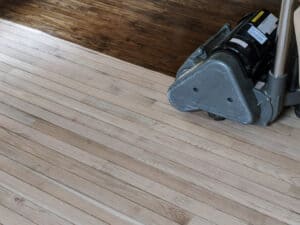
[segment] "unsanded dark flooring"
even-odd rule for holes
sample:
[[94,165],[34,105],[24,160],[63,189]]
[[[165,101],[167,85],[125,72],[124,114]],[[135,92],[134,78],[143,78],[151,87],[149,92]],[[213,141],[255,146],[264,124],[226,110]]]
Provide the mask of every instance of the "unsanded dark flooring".
[[121,59],[158,71],[173,75],[189,54],[226,22],[234,23],[247,12],[262,8],[267,8],[277,13],[280,4],[280,0],[216,0],[212,1],[206,0],[7,0],[0,0],[0,17],[38,29],[67,40]]

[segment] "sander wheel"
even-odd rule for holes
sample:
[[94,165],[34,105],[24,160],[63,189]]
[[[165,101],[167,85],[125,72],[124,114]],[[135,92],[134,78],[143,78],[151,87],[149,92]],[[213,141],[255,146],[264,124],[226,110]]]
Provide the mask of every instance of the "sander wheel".
[[222,121],[227,120],[225,118],[212,113],[208,113],[209,117],[216,121]]
[[296,116],[300,119],[300,105],[296,106],[295,107],[295,112]]

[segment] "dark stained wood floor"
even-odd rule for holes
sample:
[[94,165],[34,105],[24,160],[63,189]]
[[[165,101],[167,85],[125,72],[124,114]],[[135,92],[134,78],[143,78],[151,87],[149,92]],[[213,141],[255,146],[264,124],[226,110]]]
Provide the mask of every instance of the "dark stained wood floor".
[[0,17],[41,30],[56,36],[113,56],[151,69],[173,75],[189,54],[226,22],[234,23],[247,12],[262,8],[267,8],[277,13],[280,4],[279,0],[186,0],[0,0]]

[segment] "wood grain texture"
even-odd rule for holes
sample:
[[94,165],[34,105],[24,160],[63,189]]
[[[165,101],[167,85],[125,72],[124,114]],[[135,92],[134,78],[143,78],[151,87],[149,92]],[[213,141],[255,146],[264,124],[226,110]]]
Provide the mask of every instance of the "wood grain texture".
[[217,31],[223,24],[228,22],[234,25],[247,13],[263,8],[268,9],[275,13],[279,11],[280,0],[225,0],[216,0],[212,1],[204,0],[161,0],[157,1],[141,0],[63,0],[0,0],[0,17],[30,26],[75,43],[142,66],[171,75],[175,75],[176,71],[186,58],[190,54],[201,44]]
[[297,225],[300,221],[300,155],[299,148],[300,122],[291,112],[287,112],[277,123],[267,128],[239,125],[229,121],[219,122],[212,121],[203,113],[179,113],[169,106],[165,94],[173,78],[96,52],[1,19],[0,27],[0,223],[4,225],[17,224],[66,224],[163,225]]

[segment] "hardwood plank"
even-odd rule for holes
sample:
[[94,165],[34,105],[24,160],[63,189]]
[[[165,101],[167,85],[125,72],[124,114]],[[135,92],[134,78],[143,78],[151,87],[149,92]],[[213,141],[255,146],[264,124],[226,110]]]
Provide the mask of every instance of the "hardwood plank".
[[[38,78],[39,77],[34,78],[34,77],[30,75],[28,75],[32,77],[28,79],[37,84],[45,85],[45,84],[49,82],[49,81]],[[71,98],[72,96],[72,91],[74,92],[73,90],[69,90],[66,88],[63,87],[59,89],[62,89],[63,91],[64,92],[68,92],[67,96],[68,94]],[[27,77],[27,74],[22,73],[16,76],[20,77],[22,79]],[[120,118],[122,116],[121,113],[126,113],[125,111],[122,111],[117,114]],[[144,119],[140,119],[135,117],[132,117],[136,120],[139,120],[145,122]],[[127,114],[126,119],[130,118],[129,114],[128,116]],[[9,80],[12,76],[11,75],[15,76],[11,73]],[[167,139],[168,138],[164,138],[164,143]],[[80,93],[76,93],[75,91],[75,96],[76,94],[78,95]],[[257,179],[257,175],[255,175],[255,179]],[[28,84],[25,86],[30,86],[30,84]],[[109,109],[114,106],[108,106],[110,107]],[[247,173],[247,176],[249,176],[249,173]],[[49,84],[54,84],[52,83],[51,83]],[[294,175],[295,174],[291,175],[294,176]],[[97,122],[96,120],[95,123]],[[130,112],[126,112],[128,113]],[[178,142],[177,144],[179,144]]]
[[[201,174],[191,170],[192,169],[187,169],[179,165],[173,165],[169,162],[150,155],[145,152],[141,155],[135,147],[127,145],[126,143],[118,144],[119,141],[115,140],[115,142],[113,145],[109,140],[104,141],[103,137],[100,139],[105,142],[105,145],[117,151],[124,152],[116,146],[123,146],[127,150],[123,153],[127,154],[131,152],[130,156],[135,158],[140,161],[140,159],[144,163],[160,168],[162,170],[172,174],[176,176],[179,176],[186,180],[193,183],[195,182],[195,178],[201,176],[201,182],[196,182],[195,184],[199,185],[205,188],[208,188],[215,191],[220,194],[227,196],[241,202],[242,199],[247,200],[243,203],[249,204],[247,202],[255,199],[255,204],[262,203],[261,207],[271,208],[275,211],[277,207],[277,216],[281,216],[286,217],[287,214],[289,219],[291,217],[290,213],[284,211],[284,209],[273,205],[273,206],[266,202],[261,199],[255,198],[254,196],[250,196],[245,193],[242,194],[238,189],[233,189],[228,186],[226,187],[216,180],[213,181],[215,183],[219,183],[220,189],[213,187],[212,181],[211,179],[201,175]],[[99,133],[92,135],[93,131],[86,129],[88,128],[81,127],[80,129],[81,131],[86,130],[86,132],[80,132],[80,135],[86,136],[87,138],[99,143]],[[46,119],[49,120],[50,119],[51,123],[63,125],[69,123],[65,120],[62,120],[57,117],[56,119],[49,117]],[[73,123],[70,128],[74,132],[79,131],[78,128],[75,128]],[[38,115],[43,116],[49,113],[45,111]],[[297,206],[292,206],[293,209],[297,209]],[[23,105],[22,108],[23,110],[27,107]],[[148,159],[143,159],[146,155]],[[291,207],[288,203],[286,207]],[[268,213],[265,208],[264,213]],[[285,204],[285,201],[280,203],[281,204]],[[92,134],[87,136],[86,135],[87,133]],[[8,100],[8,96],[4,98]],[[8,102],[12,102],[11,98]],[[231,196],[230,192],[231,193],[235,196]],[[226,193],[223,191],[227,189]],[[106,140],[109,137],[105,137]],[[278,199],[272,199],[275,201]],[[294,216],[298,217],[296,214]]]
[[134,63],[142,66],[173,75],[189,54],[212,35],[225,23],[229,22],[234,25],[247,13],[262,8],[266,8],[278,14],[280,0],[251,1],[241,0],[237,1],[231,0],[224,1],[220,0],[211,1],[201,0],[180,1],[176,0],[158,1],[136,0],[125,1],[109,0],[74,0],[68,1],[46,0],[35,0],[27,1],[12,0],[0,2],[0,17],[30,26],[76,43]]
[[[176,223],[159,216],[136,205],[133,208],[131,203],[125,199],[112,194],[111,192],[103,189],[87,181],[83,178],[81,178],[52,165],[33,156],[24,154],[20,151],[16,154],[17,150],[10,146],[3,145],[3,149],[1,153],[7,156],[3,157],[0,156],[1,164],[1,168],[12,175],[17,177],[38,188],[45,192],[47,192],[62,200],[83,210],[94,217],[100,217],[104,215],[99,215],[99,211],[104,208],[101,204],[103,200],[104,205],[111,206],[112,203],[119,203],[113,206],[119,208],[115,211],[121,211],[121,213],[114,213],[119,215],[119,218],[122,218],[122,213],[132,215],[130,216],[136,220],[131,220],[124,221],[116,219],[110,219],[109,223],[126,224],[169,224],[176,225]],[[11,166],[10,165],[14,164],[14,160],[18,162],[24,164]],[[89,204],[84,204],[85,200]],[[110,214],[113,214],[113,210],[111,210]],[[21,162],[17,160],[22,159]],[[90,205],[89,208],[85,206]],[[24,167],[25,164],[28,168]],[[13,157],[13,152],[15,156]],[[41,183],[45,185],[40,185]],[[9,157],[12,159],[6,158]]]
[[[292,135],[290,134],[294,131],[291,131],[291,127],[289,130],[287,130],[288,128],[285,130],[284,131],[284,132],[280,132],[282,130],[283,130],[282,128],[280,129],[276,129],[276,131],[278,131],[281,133],[279,134],[287,134]],[[67,57],[65,52],[61,55],[65,58],[66,56],[69,60],[69,55],[67,55]],[[27,42],[26,41],[22,41],[23,46],[25,43],[25,46]],[[77,60],[81,62],[82,61],[80,58],[80,61],[78,57]],[[33,45],[35,44],[36,46],[36,43],[33,43]],[[57,55],[57,52],[54,54]],[[155,91],[158,91],[156,88]],[[46,47],[44,46],[43,46],[44,48]],[[11,40],[10,38],[9,40]],[[7,38],[7,35],[6,36]],[[19,37],[18,38],[19,40]]]
[[[194,133],[198,135],[200,134],[209,139],[213,141],[217,140],[229,147],[235,144],[243,145],[249,148],[249,146],[243,142],[250,142],[251,144],[260,145],[259,147],[263,147],[264,151],[272,149],[277,154],[282,154],[286,155],[285,151],[287,151],[291,158],[298,157],[297,150],[294,145],[290,148],[283,146],[282,143],[273,143],[277,139],[273,139],[272,142],[264,142],[265,139],[258,135],[254,138],[246,132],[247,135],[241,135],[246,129],[231,130],[233,129],[226,129],[223,134],[219,133],[220,126],[216,127],[219,129],[215,132],[211,132],[209,136],[208,133],[209,131],[208,127],[215,126],[209,122],[205,122],[204,132],[199,126],[195,126],[191,123],[196,123],[203,126],[203,120],[201,121],[201,118],[196,120],[189,120],[188,123],[183,123],[184,120],[171,117],[167,114],[156,113],[157,110],[149,112],[149,108],[144,108],[141,104],[137,104],[137,101],[144,102],[144,99],[140,100],[134,99],[132,104],[126,103],[124,101],[120,101],[119,97],[111,95],[110,93],[100,93],[98,88],[93,95],[96,95],[103,100],[103,96],[109,95],[110,96],[104,99],[106,100],[110,99],[110,101],[117,99],[112,103],[120,105],[134,111],[141,113],[146,116],[156,120],[161,121],[157,125],[152,127],[160,131],[164,131],[169,134],[171,132],[165,128],[164,124],[167,120],[169,126],[170,125],[174,126],[180,129],[184,128],[190,131],[197,129],[198,131]],[[176,139],[183,138],[181,134],[177,132],[177,136],[175,132],[174,134]],[[199,141],[195,143],[196,139],[192,140],[187,140],[191,143],[195,145],[199,145]],[[80,80],[80,82],[86,82],[86,80],[83,76]],[[242,137],[242,140],[236,140],[237,137]],[[230,133],[230,138],[226,137]],[[225,125],[221,128],[227,128]],[[25,59],[29,58],[24,55]],[[211,139],[212,136],[217,138]],[[224,143],[225,139],[228,142]],[[128,96],[132,98],[132,95]],[[155,105],[151,103],[151,106]],[[198,120],[202,122],[200,124]],[[285,142],[289,144],[289,141]],[[45,61],[43,64],[47,63]],[[6,50],[6,52],[10,50]],[[134,97],[136,98],[136,94]],[[186,141],[186,139],[183,140]]]
[[[66,84],[70,87],[75,89],[79,89],[87,93],[87,94],[94,95],[100,98],[101,96],[106,95],[97,90],[93,90],[93,88],[83,86],[82,83],[75,82],[74,80],[64,78],[55,74],[51,74],[51,77],[49,77],[50,74],[45,71],[38,69],[39,68],[32,69],[32,66],[29,66],[17,60],[13,60],[7,57],[4,57],[5,61],[15,63],[11,65],[22,65],[22,70],[30,71],[30,73],[50,79],[58,83],[62,83]],[[237,150],[241,150],[245,149],[243,152],[247,154],[254,153],[255,158],[260,155],[262,155],[261,158],[265,160],[270,159],[270,161],[273,165],[275,163],[285,167],[289,167],[293,169],[297,168],[297,162],[296,164],[289,160],[283,160],[287,162],[282,165],[283,157],[279,157],[273,154],[274,155],[267,154],[266,150],[258,151],[255,147],[245,143],[240,143],[235,141],[238,146]],[[220,153],[224,147],[220,149],[219,147],[215,153]],[[196,137],[203,142],[208,143],[205,141],[198,136]],[[114,96],[109,96],[108,99],[114,99]],[[226,157],[229,153],[225,153],[222,157]],[[18,74],[23,72],[21,71],[15,71]],[[194,119],[201,120],[201,117],[198,117]],[[116,101],[115,104],[119,103],[121,101]],[[229,155],[235,156],[236,153]],[[184,119],[187,117],[183,117],[180,119]],[[210,126],[215,125],[210,123]],[[190,116],[194,116],[191,113]],[[237,159],[241,161],[241,158]],[[172,114],[176,115],[175,113]],[[196,122],[196,120],[193,121]],[[204,122],[206,121],[201,121]]]
[[[55,38],[42,32],[26,27],[4,20],[0,20],[3,31],[8,32],[17,36],[26,38],[29,43],[32,41],[39,45],[39,43],[46,45],[46,49],[54,49],[54,52],[59,52],[63,51],[68,53],[68,55],[73,55],[83,60],[88,66],[95,65],[100,65],[105,68],[113,69],[118,71],[129,72],[122,76],[129,76],[133,80],[139,79],[139,77],[142,77],[142,81],[155,81],[156,84],[163,80],[165,82],[161,82],[161,85],[166,85],[163,83],[171,82],[174,78],[167,76],[160,76],[163,74],[156,72],[152,71],[138,66],[100,53],[82,47],[66,41],[60,40],[60,42],[57,42],[57,38]],[[111,75],[114,76],[118,76],[118,72]],[[94,57],[101,57],[101,60],[98,60]],[[57,55],[60,56],[60,54]]]
[[[181,224],[185,224],[193,216],[188,212],[170,203],[164,201],[147,192],[142,188],[139,189],[133,186],[131,182],[125,178],[121,179],[124,181],[123,183],[119,177],[113,177],[114,173],[109,173],[109,170],[101,169],[100,163],[96,169],[92,160],[84,161],[76,161],[81,158],[72,159],[76,156],[70,157],[43,146],[29,140],[13,134],[9,134],[4,130],[0,130],[2,142],[8,143],[23,151],[25,151],[56,166],[66,170],[71,173],[75,174],[87,180],[114,192],[122,197],[127,198],[147,208],[149,208],[158,214],[162,215]],[[112,170],[118,170],[125,171],[122,173],[126,174],[126,170],[115,165],[111,164],[111,168],[115,168]],[[103,164],[108,165],[110,162],[102,160]],[[131,177],[139,177],[136,175],[132,174]],[[142,181],[137,179],[137,183]],[[124,174],[123,177],[127,177]]]
[[[164,198],[168,196],[172,199],[176,200],[175,203],[181,205],[181,207],[188,207],[190,211],[196,212],[200,215],[202,215],[208,217],[213,214],[216,216],[212,219],[219,222],[219,224],[223,224],[225,220],[226,221],[230,220],[232,224],[233,224],[237,223],[236,219],[226,215],[221,212],[217,211],[211,207],[208,206],[200,202],[197,202],[183,195],[177,194],[173,192],[172,190],[164,188],[164,187],[159,185],[156,190],[160,192],[164,191]],[[64,150],[68,148],[72,148],[71,152],[74,152],[75,148],[67,143],[59,141],[56,141],[52,140],[53,144],[56,144],[52,147],[58,150],[58,145],[61,145]],[[103,157],[100,151],[101,148],[106,148],[104,147],[98,148],[100,147],[98,147],[94,154],[99,157]],[[147,183],[145,179],[144,181],[144,185],[155,188],[155,186],[152,182],[152,185],[148,184]],[[124,161],[127,157],[123,157],[123,166],[125,162],[125,164],[131,163],[133,162]],[[98,168],[102,164],[103,164],[98,158],[97,166]],[[43,136],[43,138],[49,139],[46,141],[48,142],[53,138]],[[112,152],[114,157],[116,156],[116,153]],[[32,130],[31,129],[31,133],[37,133]],[[145,166],[141,167],[145,169]],[[186,204],[182,204],[183,201]],[[43,135],[40,137],[41,139]],[[175,196],[172,195],[176,194]],[[143,184],[143,182],[140,183]]]
[[[32,63],[40,66],[48,71],[66,75],[66,76],[71,77],[77,78],[83,80],[88,84],[97,85],[97,87],[116,95],[123,95],[136,94],[144,96],[148,98],[158,100],[167,103],[165,96],[165,91],[164,93],[154,90],[140,86],[134,85],[130,82],[124,80],[118,79],[112,79],[110,75],[105,71],[104,72],[97,70],[82,66],[78,64],[71,62],[64,62],[63,65],[61,60],[57,57],[44,53],[33,48],[28,48],[23,44],[19,44],[11,42],[9,45],[7,40],[4,40],[1,44],[5,49],[5,46],[12,47],[12,45],[14,49],[22,49],[21,52],[31,56]],[[8,52],[9,54],[10,50],[6,48],[3,52]],[[48,66],[50,61],[53,66],[52,67]],[[64,67],[64,70],[61,70],[62,66]]]
[[0,223],[4,225],[9,225],[13,224],[18,225],[16,224],[25,225],[35,225],[34,223],[29,220],[25,218],[5,207],[0,204]]
[[[108,56],[93,52],[90,51],[91,55],[86,55],[86,49],[82,49],[67,42],[58,44],[55,40],[51,40],[51,37],[46,35],[42,33],[35,33],[30,36],[29,40],[27,28],[22,27],[24,26],[20,26],[20,29],[16,31],[13,26],[5,21],[0,20],[0,24],[2,29],[1,37],[8,39],[13,42],[20,43],[24,44],[26,46],[36,48],[45,53],[47,53],[57,57],[62,57],[67,59],[72,62],[75,62],[79,65],[83,65],[96,70],[100,70],[109,75],[120,79],[129,81],[143,87],[147,87],[156,91],[160,92],[164,90],[165,84],[156,82],[157,79],[161,80],[161,78],[157,77],[158,73],[154,73],[153,71],[143,71],[138,67],[123,61],[116,61],[115,63],[111,63],[110,58]],[[95,61],[92,55],[97,55],[102,56],[103,60],[99,61]],[[165,76],[165,80],[172,80],[172,78]],[[151,76],[148,76],[149,73],[155,74]],[[50,46],[49,41],[51,44]]]
[[[257,181],[260,175],[258,173],[254,173],[253,176],[253,180],[256,181]],[[32,91],[33,89],[34,91],[34,87],[32,87],[30,83],[26,83],[25,86]],[[294,183],[293,178],[295,178],[296,174],[291,174],[290,177],[290,182]],[[218,166],[218,164],[220,165],[224,159],[220,159],[220,161],[216,162],[214,166]],[[42,81],[42,80],[38,83],[42,84],[42,85],[47,83],[47,81],[46,80]],[[246,175],[249,179],[249,175],[252,173],[249,171],[248,170]],[[278,182],[276,184],[272,184],[269,186],[280,186]],[[23,74],[19,77],[24,78],[26,78],[27,75]],[[240,168],[235,171],[242,171],[246,169],[247,170],[246,168],[240,169],[242,168]],[[262,182],[265,183],[265,177],[262,177]],[[167,137],[166,137],[163,139],[165,143],[168,139]],[[34,82],[35,78],[31,77],[30,80]],[[19,83],[17,80],[16,82],[12,81],[11,84]],[[36,93],[38,94],[42,91],[38,89]],[[77,117],[79,118],[83,118],[85,116],[81,115]],[[91,124],[97,124],[97,121],[95,121]],[[105,124],[101,124],[101,127],[105,126]],[[12,78],[11,74],[8,79],[10,79]],[[228,165],[229,161],[224,164]],[[176,145],[180,145],[179,141]],[[288,185],[287,189],[291,188]],[[194,161],[191,159],[189,159],[189,161]],[[46,104],[49,105],[51,105],[51,103]],[[171,145],[172,142],[171,141],[169,145]],[[154,144],[155,146],[155,143],[152,143],[152,145]],[[56,108],[58,107],[54,107],[52,108]],[[194,166],[191,167],[195,167],[195,164]],[[36,80],[39,81],[39,79]],[[20,85],[19,88],[21,88]],[[69,115],[71,114],[69,113],[68,113]],[[78,120],[81,121],[81,119]],[[195,156],[194,153],[193,156]],[[112,128],[107,128],[110,129]],[[68,116],[67,114],[66,116]],[[117,123],[119,123],[118,121]],[[89,126],[91,126],[90,124]],[[139,132],[141,132],[140,130]],[[157,139],[156,137],[155,139]],[[283,172],[282,170],[281,172]],[[273,174],[275,174],[274,172]],[[99,126],[100,128],[100,125]],[[148,133],[149,135],[149,132]],[[128,137],[127,138],[128,140]],[[257,164],[257,161],[256,162]],[[199,162],[198,163],[199,165]]]
[[[296,117],[288,110],[279,123],[267,128],[247,127],[227,121],[220,123],[210,120],[204,113],[179,113],[169,106],[165,93],[172,79],[162,74],[150,71],[53,37],[6,21],[0,21],[0,191],[0,205],[39,225],[43,219],[49,218],[48,223],[91,224],[152,224],[172,224],[176,225],[197,224],[224,225],[231,224],[276,225],[299,224],[300,194],[300,157],[298,149],[300,129]],[[24,199],[23,204],[14,202],[15,197]],[[38,214],[38,210],[43,210],[43,214]]]
[[[0,186],[0,204],[8,209],[18,213],[19,215],[24,217],[24,220],[28,219],[34,223],[36,224],[51,225],[75,225],[61,218],[47,210],[22,197],[17,194],[12,192],[4,187]],[[15,219],[13,220],[15,223]],[[12,223],[9,224],[13,224],[13,222]]]
[[[106,167],[101,167],[102,162],[98,160],[97,162],[93,163],[94,160],[81,160],[88,157],[79,156],[77,157],[73,154],[64,153],[63,151],[58,151],[63,155],[68,157],[69,156],[90,166],[98,170],[102,170],[104,172],[116,177],[121,180],[128,182],[135,185],[144,190],[147,190],[154,194],[157,192],[153,192],[153,185],[148,185],[149,181],[145,182],[138,181],[137,183],[128,177],[135,177],[138,175],[132,175],[126,176],[126,171],[120,167],[116,167],[113,163],[110,167],[108,162],[105,162]],[[262,223],[268,224],[270,221],[270,224],[281,224],[275,221],[270,218],[260,215],[253,211],[252,213],[249,209],[243,210],[243,206],[236,206],[230,202],[223,198],[221,198],[221,201],[216,200],[215,202],[209,202],[218,208],[224,203],[227,207],[226,211],[230,212],[238,217],[245,218],[251,222],[259,224],[258,221],[265,221]],[[3,141],[7,141],[19,147],[26,151],[35,152],[39,151],[38,156],[45,155],[43,158],[51,158],[50,152],[42,146],[38,145],[38,146],[30,141],[26,140],[23,138],[17,137],[11,138],[12,134],[4,130],[0,133],[3,137]],[[193,188],[191,192],[193,197],[201,201],[205,200],[205,197],[210,200],[217,197],[212,195],[208,192],[200,191],[199,188]],[[190,195],[187,191],[193,186],[189,184],[190,185],[183,185],[183,187],[180,191],[185,191],[185,194]],[[76,173],[82,174],[83,172],[78,165],[76,166],[72,166],[72,171],[76,170]],[[87,180],[92,174],[96,174],[93,171],[89,170],[88,174],[84,174],[84,176]],[[169,186],[174,188],[174,185],[181,186],[179,182],[175,182]],[[59,164],[61,166],[65,166],[67,163],[64,157],[63,163]],[[92,181],[98,183],[99,181],[92,176]],[[157,188],[158,192],[157,193],[161,193],[162,187]],[[170,180],[170,177],[165,177],[161,180]],[[116,173],[117,169],[123,171],[122,173]],[[53,159],[57,160],[59,156],[55,155]],[[91,148],[91,141],[88,141],[89,148]],[[130,161],[130,164],[134,164],[132,168],[137,164]],[[87,147],[81,146],[82,149],[86,149]],[[99,147],[95,145],[95,149],[99,149]],[[93,155],[93,159],[97,156]],[[99,177],[99,174],[94,176]],[[159,176],[162,176],[161,172]],[[144,183],[147,186],[143,186]],[[161,194],[157,195],[161,197]],[[74,162],[71,164],[74,165]],[[156,178],[155,173],[153,172]],[[72,143],[73,145],[76,143]],[[199,199],[199,195],[201,198]]]
[[[12,191],[23,197],[27,197],[31,201],[46,208],[56,214],[76,224],[108,224],[101,221],[96,219],[96,218],[84,213],[80,210],[73,206],[71,206],[64,202],[42,191],[38,188],[21,181],[15,177],[10,175],[6,173],[1,170],[0,173],[1,180],[0,184],[7,189]],[[8,158],[2,161],[1,166],[4,166],[8,162]],[[13,168],[11,167],[15,164],[10,164],[12,172],[17,171],[17,167]],[[43,183],[39,183],[41,188]],[[4,157],[0,157],[2,159]],[[25,177],[22,178],[25,179]]]

